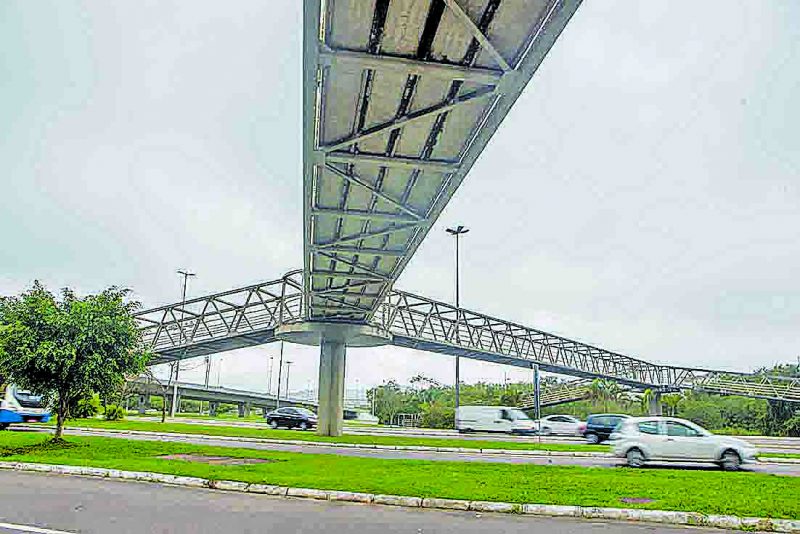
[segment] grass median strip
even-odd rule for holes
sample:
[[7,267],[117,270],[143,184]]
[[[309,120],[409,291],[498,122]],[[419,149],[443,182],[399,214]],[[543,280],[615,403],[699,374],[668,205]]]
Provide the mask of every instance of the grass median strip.
[[[337,456],[330,454],[302,454],[94,437],[70,437],[68,447],[52,446],[42,434],[2,433],[0,437],[0,460],[101,467],[137,471],[147,471],[211,479],[307,488],[454,499],[590,506],[597,506],[694,511],[703,513],[800,519],[800,478],[784,477],[754,473],[727,473],[716,471],[687,471],[664,469],[643,470],[549,466],[391,460]],[[268,460],[264,462],[223,462],[191,461],[198,456]]]
[[319,436],[312,432],[252,428],[218,425],[207,425],[183,423],[167,423],[126,420],[113,422],[95,419],[82,419],[69,422],[68,428],[89,428],[113,430],[130,430],[218,436],[310,441],[322,443],[340,443],[373,445],[406,446],[449,447],[477,449],[543,450],[548,451],[591,452],[608,452],[608,446],[599,445],[538,443],[533,437],[528,441],[468,440],[467,439],[414,437],[381,435],[353,435],[347,434],[337,437]]

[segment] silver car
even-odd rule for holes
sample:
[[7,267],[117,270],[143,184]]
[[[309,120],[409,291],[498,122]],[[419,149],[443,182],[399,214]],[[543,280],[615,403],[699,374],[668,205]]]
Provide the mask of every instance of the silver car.
[[727,436],[716,435],[689,421],[683,419],[667,417],[641,417],[624,420],[611,437],[612,443],[612,450],[615,456],[626,459],[628,465],[632,467],[642,467],[647,461],[704,462],[714,463],[729,471],[738,470],[742,464],[756,462],[758,451],[753,445],[743,440]]

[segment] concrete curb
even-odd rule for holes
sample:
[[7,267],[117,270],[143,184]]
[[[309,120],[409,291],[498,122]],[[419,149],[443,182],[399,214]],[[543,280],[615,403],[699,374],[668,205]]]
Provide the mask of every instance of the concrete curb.
[[[200,434],[193,434],[131,430],[101,429],[89,427],[73,427],[65,430],[69,434],[71,430],[77,430],[84,433],[101,435],[106,434],[135,435],[157,437],[169,436],[179,439],[190,439],[210,441],[225,441],[254,443],[294,445],[323,448],[345,448],[375,450],[382,450],[479,454],[548,457],[602,458],[614,458],[610,453],[589,451],[555,451],[536,449],[500,449],[490,448],[486,449],[462,447],[439,447],[408,445],[385,445],[324,442],[300,440],[287,440],[264,438],[227,436]],[[759,463],[800,464],[800,459],[775,457],[766,457],[759,459]],[[22,428],[41,431],[42,427],[18,425]]]
[[269,495],[290,498],[299,498],[418,508],[471,511],[486,513],[512,513],[534,516],[563,517],[654,523],[689,526],[702,526],[715,528],[790,533],[800,533],[800,520],[792,520],[714,515],[709,515],[693,512],[535,504],[522,504],[499,502],[473,501],[391,495],[377,495],[353,492],[288,487],[163,474],[150,472],[140,472],[92,467],[14,462],[0,462],[0,469],[49,473],[54,474],[84,476],[155,483],[194,488],[204,488],[223,491]]

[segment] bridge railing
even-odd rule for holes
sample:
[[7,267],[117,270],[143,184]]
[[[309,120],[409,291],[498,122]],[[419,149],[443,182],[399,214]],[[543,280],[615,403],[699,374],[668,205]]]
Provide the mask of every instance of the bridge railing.
[[[800,402],[800,380],[668,366],[651,363],[560,336],[394,289],[378,308],[372,323],[390,332],[396,345],[523,366],[538,364],[543,370],[585,378],[608,378],[636,388],[657,388],[663,391],[686,389]],[[140,312],[136,317],[148,347],[159,355],[155,363],[255,345],[274,340],[273,330],[282,324],[305,320],[302,271],[294,271],[279,279]],[[316,292],[337,291],[333,288]]]
[[693,383],[693,389],[704,392],[727,395],[741,395],[761,398],[794,402],[800,402],[800,378],[777,377],[764,374],[748,375],[717,373],[711,373]]
[[297,280],[296,272],[292,272],[280,279],[201,297],[141,312],[135,317],[142,331],[145,344],[156,353],[168,350],[173,352],[223,338],[239,336],[275,328],[280,324],[302,320],[303,306],[302,283]]
[[635,385],[671,387],[690,374],[702,372],[654,364],[577,341],[507,321],[401,291],[394,290],[387,298],[376,313],[375,320],[394,335],[433,343],[453,349],[453,355],[460,349],[475,353],[489,353],[544,365],[549,370],[569,372],[573,371],[580,375],[612,378]]

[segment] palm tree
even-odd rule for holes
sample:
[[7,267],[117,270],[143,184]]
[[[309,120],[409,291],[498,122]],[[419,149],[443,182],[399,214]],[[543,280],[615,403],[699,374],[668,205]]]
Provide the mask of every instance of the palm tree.
[[676,416],[679,405],[683,400],[683,395],[680,393],[674,393],[672,394],[664,395],[662,398],[663,403],[666,405],[669,410],[669,416]]
[[655,397],[655,392],[651,389],[647,387],[642,394],[641,399],[640,397],[641,408],[644,413],[649,413],[649,409],[651,403]]

